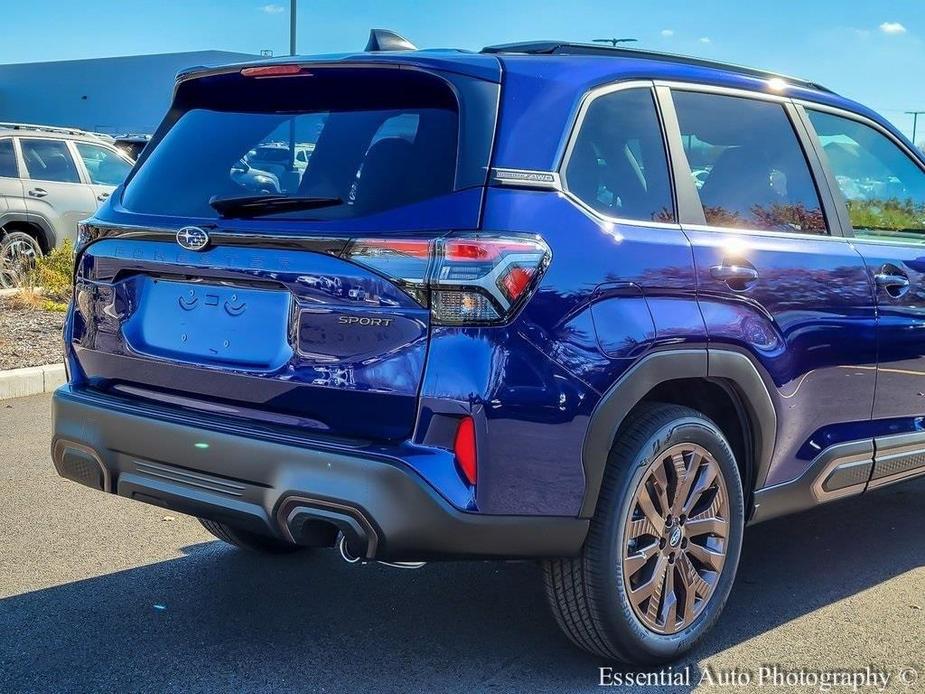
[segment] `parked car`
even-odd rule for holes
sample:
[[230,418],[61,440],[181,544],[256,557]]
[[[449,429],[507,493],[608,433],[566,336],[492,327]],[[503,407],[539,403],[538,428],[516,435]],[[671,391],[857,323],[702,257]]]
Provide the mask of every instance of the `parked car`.
[[92,215],[97,208],[125,178],[132,166],[131,160],[112,145],[96,135],[75,129],[13,123],[0,123],[0,287],[11,287],[37,256],[47,252],[65,239],[75,239],[79,221]]
[[[169,128],[121,189],[80,231],[74,301],[65,330],[69,382],[54,395],[53,461],[60,475],[90,487],[196,516],[210,533],[237,547],[273,553],[336,545],[347,562],[416,563],[442,559],[540,559],[555,620],[576,645],[602,657],[637,663],[668,662],[692,647],[717,622],[734,580],[746,525],[862,494],[925,473],[922,388],[925,287],[925,161],[885,118],[812,82],[699,59],[636,50],[550,42],[488,47],[479,53],[415,50],[280,60],[181,74]],[[244,194],[229,176],[229,163],[297,130],[317,132],[310,164],[286,193]],[[846,170],[827,152],[848,142],[877,170]],[[882,179],[888,172],[891,199],[871,200],[875,185],[842,186],[843,177]],[[689,169],[695,143],[702,186]]]
[[150,134],[124,134],[113,137],[113,144],[130,157],[134,161],[136,161],[147,145],[151,138]]

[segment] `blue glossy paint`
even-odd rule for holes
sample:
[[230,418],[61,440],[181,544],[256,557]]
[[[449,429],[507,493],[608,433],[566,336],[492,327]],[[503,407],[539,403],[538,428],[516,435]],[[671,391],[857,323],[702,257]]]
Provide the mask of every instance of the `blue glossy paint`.
[[[387,456],[421,475],[458,508],[492,514],[576,515],[586,490],[581,451],[590,417],[603,394],[638,360],[654,350],[703,347],[735,349],[749,356],[765,380],[778,413],[778,433],[768,484],[795,479],[822,448],[845,441],[921,428],[922,395],[905,378],[905,372],[924,373],[919,288],[903,302],[887,303],[874,293],[870,269],[883,261],[897,262],[893,249],[771,234],[742,234],[601,220],[558,192],[473,186],[444,197],[366,217],[341,221],[222,220],[220,232],[324,237],[407,233],[436,235],[459,229],[540,234],[552,250],[552,260],[529,302],[508,325],[489,328],[432,326],[427,312],[393,282],[359,266],[319,252],[219,246],[197,254],[164,241],[122,239],[97,241],[79,258],[76,302],[65,332],[72,383],[178,409],[193,418],[225,417],[249,426],[282,427],[309,440],[326,435],[348,438],[345,445]],[[380,63],[454,72],[504,85],[492,165],[555,171],[584,93],[601,84],[636,79],[693,82],[765,92],[767,82],[731,72],[648,60],[550,56],[476,56],[447,51],[389,55],[324,56],[323,61]],[[452,421],[467,413],[476,418],[480,477],[475,489],[461,479],[452,457]],[[205,307],[223,310],[231,287],[244,287],[241,298],[255,306],[258,292],[270,293],[261,318],[245,328],[251,343],[222,355],[226,338],[238,348],[237,316],[209,317]],[[98,223],[144,229],[174,229],[213,221],[135,214],[120,206],[118,191],[97,214]],[[729,258],[747,260],[761,272],[759,282],[747,292],[736,292],[711,277],[709,267]],[[348,333],[338,320],[341,315],[389,316],[395,329]],[[791,87],[787,94],[853,110],[892,128],[870,111],[832,94]],[[923,260],[912,252],[899,259],[921,287]],[[187,320],[178,290],[192,291],[202,317]],[[181,339],[187,326],[198,331],[193,344]],[[879,350],[882,381],[874,398]]]
[[909,277],[910,288],[900,296],[892,296],[883,288],[875,288],[879,313],[879,363],[877,375],[877,389],[873,415],[874,419],[887,419],[901,417],[914,417],[925,412],[925,248],[908,245],[875,243],[858,238],[852,242],[865,259],[870,280],[886,266],[892,266]]

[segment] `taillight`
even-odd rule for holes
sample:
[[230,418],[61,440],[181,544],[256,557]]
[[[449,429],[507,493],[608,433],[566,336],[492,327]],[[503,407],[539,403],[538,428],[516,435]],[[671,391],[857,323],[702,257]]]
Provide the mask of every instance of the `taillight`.
[[471,416],[466,416],[460,420],[454,440],[454,452],[457,465],[470,485],[475,485],[477,481],[477,448],[474,421]]
[[361,239],[351,242],[344,252],[345,257],[385,275],[402,286],[423,305],[430,306],[433,321],[438,324],[489,324],[506,322],[531,294],[550,259],[549,247],[537,236],[505,236],[481,234],[456,234],[438,239]]

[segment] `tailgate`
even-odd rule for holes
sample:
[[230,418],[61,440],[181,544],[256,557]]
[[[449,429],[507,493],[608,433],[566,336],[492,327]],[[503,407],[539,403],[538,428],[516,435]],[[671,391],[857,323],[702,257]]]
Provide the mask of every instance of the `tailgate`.
[[93,386],[215,414],[307,428],[339,435],[366,438],[399,438],[411,433],[427,347],[428,311],[392,282],[357,265],[322,252],[218,247],[206,254],[178,251],[175,243],[109,239],[94,243],[80,259],[76,289],[73,344],[78,363]]

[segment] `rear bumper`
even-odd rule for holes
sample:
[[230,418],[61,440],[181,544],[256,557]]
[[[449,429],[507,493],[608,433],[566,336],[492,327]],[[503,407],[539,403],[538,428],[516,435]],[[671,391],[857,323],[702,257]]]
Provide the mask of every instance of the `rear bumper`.
[[574,556],[579,552],[588,528],[588,520],[566,517],[504,516],[467,513],[454,508],[399,459],[338,446],[328,448],[277,442],[160,419],[113,405],[100,396],[88,395],[64,386],[55,393],[53,401],[54,435],[51,454],[59,475],[92,487],[187,514],[225,522],[300,544],[317,544],[335,528],[346,535],[352,551],[369,559],[408,560],[463,557],[478,558],[530,558]]

